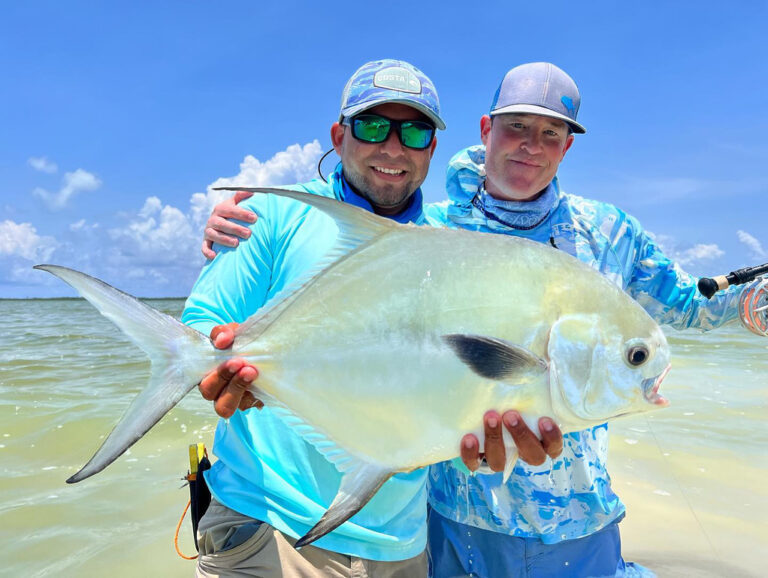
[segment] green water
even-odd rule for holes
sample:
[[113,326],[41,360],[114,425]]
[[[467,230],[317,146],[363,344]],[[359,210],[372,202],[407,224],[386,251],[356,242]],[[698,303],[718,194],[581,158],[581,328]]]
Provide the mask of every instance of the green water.
[[[74,486],[63,482],[86,462],[146,381],[149,366],[142,352],[131,344],[87,303],[80,300],[0,301],[0,319],[4,320],[0,351],[0,576],[191,576],[195,565],[176,556],[172,534],[189,494],[181,479],[187,468],[187,444],[202,441],[211,446],[216,419],[210,404],[193,392],[131,450],[103,472]],[[612,427],[611,468],[615,488],[628,505],[628,517],[622,524],[625,555],[657,569],[662,576],[762,576],[762,555],[768,547],[768,494],[766,454],[768,447],[768,341],[734,328],[704,336],[690,333],[672,335],[673,370],[661,388],[673,405],[660,412],[615,422]],[[182,300],[149,300],[150,305],[177,316],[184,305]],[[188,554],[195,553],[188,519],[182,527],[181,548]]]

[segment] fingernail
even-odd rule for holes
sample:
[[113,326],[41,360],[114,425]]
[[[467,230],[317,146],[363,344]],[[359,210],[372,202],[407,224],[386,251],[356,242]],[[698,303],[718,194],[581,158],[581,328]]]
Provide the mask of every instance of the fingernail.
[[542,419],[542,428],[545,432],[549,432],[553,431],[554,427],[554,425],[552,421],[548,419],[544,419],[543,421]]
[[488,426],[493,429],[497,427],[498,425],[498,421],[496,417],[488,417],[487,422]]
[[467,438],[463,440],[463,445],[465,449],[472,449],[474,446],[474,440],[470,438]]
[[516,414],[512,413],[505,416],[505,420],[508,426],[512,427],[516,427],[517,426],[519,422],[518,417]]

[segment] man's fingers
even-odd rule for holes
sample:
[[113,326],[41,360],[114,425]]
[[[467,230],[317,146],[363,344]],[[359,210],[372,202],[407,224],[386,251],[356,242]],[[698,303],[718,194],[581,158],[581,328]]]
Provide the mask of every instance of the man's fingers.
[[465,466],[471,471],[475,471],[480,465],[480,460],[479,443],[476,436],[473,434],[467,434],[462,439],[460,453],[461,458]]
[[[208,220],[206,229],[211,228],[224,235],[229,235],[245,239],[249,238],[252,230],[220,216],[211,216]],[[242,213],[253,214],[242,209],[238,209]],[[231,217],[235,219],[240,217]]]
[[498,412],[492,410],[487,412],[484,417],[484,425],[485,441],[484,448],[485,458],[488,465],[493,471],[503,471],[506,459],[506,454],[502,434],[502,419]]
[[[242,201],[252,197],[254,193],[245,191],[237,191],[232,199],[235,204],[239,204]],[[255,214],[251,213],[253,216],[253,223],[256,219]]]
[[[210,224],[212,219],[219,217],[222,217],[228,219],[235,219],[249,223],[254,223],[257,221],[257,217],[256,213],[248,209],[240,207],[237,204],[233,203],[234,198],[215,206],[208,222]],[[242,193],[251,196],[253,195],[250,193]]]
[[213,400],[217,399],[224,389],[245,364],[244,360],[236,358],[225,361],[220,364],[217,369],[209,373],[203,378],[198,386],[203,398],[209,400]]
[[210,337],[215,347],[219,349],[227,349],[233,344],[235,337],[235,330],[239,324],[234,322],[228,324],[215,326],[211,332]]
[[543,417],[539,419],[539,427],[542,438],[542,445],[547,455],[554,459],[558,457],[562,453],[563,447],[563,437],[560,430],[553,420],[547,417]]
[[223,234],[214,228],[210,227],[206,227],[204,231],[204,240],[212,243],[216,243],[222,246],[233,248],[238,246],[239,240],[234,236]]
[[504,413],[503,418],[505,427],[509,430],[518,449],[519,457],[530,465],[541,465],[546,460],[547,454],[541,442],[531,430],[527,426],[518,412],[513,409]]
[[231,417],[239,406],[244,395],[258,374],[256,367],[245,365],[238,371],[221,392],[214,404],[215,412],[222,417],[227,418]]
[[203,254],[206,259],[212,260],[216,257],[216,253],[212,249],[213,242],[206,240],[205,239],[202,244],[201,250]]

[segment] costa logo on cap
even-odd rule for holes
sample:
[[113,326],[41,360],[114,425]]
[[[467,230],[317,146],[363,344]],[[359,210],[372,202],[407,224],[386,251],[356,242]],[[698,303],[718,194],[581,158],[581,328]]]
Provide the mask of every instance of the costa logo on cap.
[[418,78],[407,69],[400,67],[394,67],[378,71],[374,76],[373,82],[376,87],[382,88],[415,94],[421,93],[421,83]]

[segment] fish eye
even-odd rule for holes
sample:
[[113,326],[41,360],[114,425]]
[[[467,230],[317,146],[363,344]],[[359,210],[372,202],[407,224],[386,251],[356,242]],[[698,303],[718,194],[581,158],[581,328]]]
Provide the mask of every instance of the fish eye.
[[648,348],[644,345],[637,345],[630,347],[627,353],[627,361],[630,365],[634,366],[638,366],[643,364],[649,357],[649,352]]

